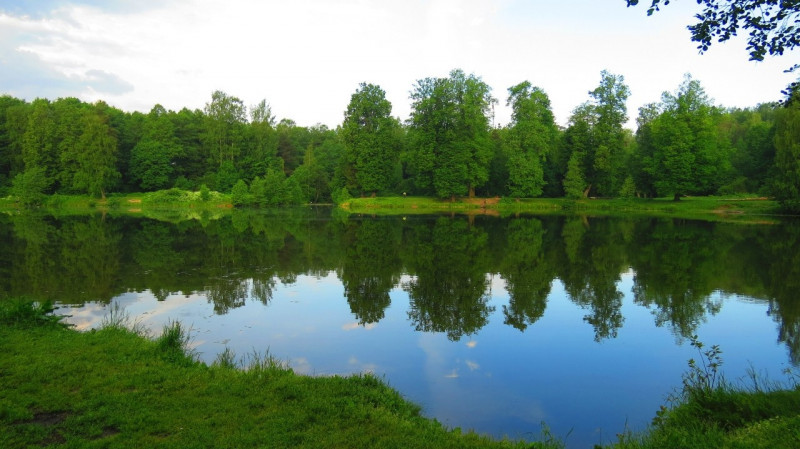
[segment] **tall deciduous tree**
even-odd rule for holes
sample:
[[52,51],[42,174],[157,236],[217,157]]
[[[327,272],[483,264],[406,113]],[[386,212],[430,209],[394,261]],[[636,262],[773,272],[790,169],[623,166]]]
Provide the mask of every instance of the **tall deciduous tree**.
[[778,111],[776,119],[775,150],[776,150],[775,163],[778,173],[777,178],[774,182],[774,194],[786,210],[796,213],[800,213],[800,103],[795,102]]
[[365,192],[375,193],[388,188],[392,183],[399,159],[400,142],[398,136],[399,122],[391,116],[392,105],[385,97],[385,92],[377,85],[361,83],[357,91],[351,96],[351,100],[344,114],[344,120],[340,133],[346,147],[346,159],[349,169],[345,171],[350,174],[349,187]]
[[489,116],[494,100],[491,96],[491,89],[478,76],[465,74],[462,70],[453,70],[448,78],[428,78],[418,81],[411,94],[412,106],[409,135],[411,158],[411,167],[417,186],[422,189],[433,189],[436,195],[445,198],[474,193],[474,189],[486,183],[489,177],[489,164],[494,154],[490,133]]
[[172,184],[174,170],[173,159],[180,151],[175,135],[173,123],[169,118],[166,110],[160,105],[156,105],[149,113],[144,125],[143,137],[132,150],[129,169],[134,178],[138,181],[140,187],[145,190],[153,190],[167,188]]
[[699,82],[687,75],[675,94],[665,92],[662,97],[662,113],[649,124],[651,136],[652,149],[648,150],[652,155],[649,171],[658,195],[673,195],[675,200],[686,194],[705,194],[714,193],[721,183],[723,173],[728,169],[729,159],[725,157],[725,148],[720,148],[717,136],[715,119],[720,113],[711,103]]
[[603,70],[601,74],[601,81],[597,88],[589,93],[592,98],[592,111],[596,116],[593,131],[593,145],[587,155],[591,162],[587,175],[587,180],[600,195],[607,196],[613,196],[617,194],[622,181],[621,171],[623,167],[626,149],[624,125],[628,120],[626,101],[630,95],[630,91],[622,75],[615,75]]
[[552,152],[555,144],[558,132],[550,106],[549,97],[541,88],[532,86],[530,82],[525,81],[508,89],[509,93],[507,104],[512,107],[511,123],[507,137],[509,189],[511,195],[519,197],[533,197],[541,195],[544,182],[543,165]]
[[75,170],[72,174],[71,184],[73,189],[85,192],[91,195],[99,195],[104,199],[106,191],[116,183],[120,176],[116,168],[117,144],[116,139],[107,123],[107,118],[92,110],[86,110],[82,122],[83,131],[78,139],[77,147],[80,151],[62,154],[62,159],[74,164]]
[[220,91],[213,91],[211,102],[206,103],[204,111],[206,116],[205,131],[203,135],[206,148],[211,159],[217,162],[221,168],[225,161],[233,162],[234,158],[240,154],[243,130],[247,119],[246,108],[240,99]]
[[56,135],[56,123],[54,111],[50,102],[45,99],[36,99],[30,105],[26,128],[22,138],[22,159],[26,170],[32,167],[40,168],[45,178],[52,180],[57,178],[59,171],[59,162]]

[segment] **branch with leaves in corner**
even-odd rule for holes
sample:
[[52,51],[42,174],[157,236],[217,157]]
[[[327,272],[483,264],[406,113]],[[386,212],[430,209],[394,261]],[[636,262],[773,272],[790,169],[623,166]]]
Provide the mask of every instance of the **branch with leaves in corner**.
[[[766,55],[779,56],[796,48],[800,43],[800,0],[696,0],[703,8],[702,12],[696,14],[697,23],[688,26],[692,36],[692,41],[697,42],[701,53],[707,51],[714,41],[724,42],[737,35],[740,29],[748,32],[747,49],[750,55],[750,60],[763,61]],[[647,11],[648,16],[659,10],[661,6],[669,5],[670,0],[653,0]],[[788,88],[782,92],[787,96],[787,102],[800,88],[800,81],[789,84]],[[639,0],[626,0],[628,7],[638,5]],[[800,68],[800,64],[796,64],[784,71],[792,72]]]

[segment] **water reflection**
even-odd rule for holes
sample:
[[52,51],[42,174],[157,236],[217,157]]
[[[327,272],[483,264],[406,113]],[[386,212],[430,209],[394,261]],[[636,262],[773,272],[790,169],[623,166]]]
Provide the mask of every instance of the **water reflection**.
[[299,275],[324,276],[334,271],[344,287],[344,295],[355,320],[362,325],[381,322],[391,302],[390,292],[399,286],[408,293],[408,322],[418,331],[443,333],[454,342],[485,327],[495,309],[489,302],[493,275],[504,279],[509,301],[501,305],[504,324],[524,332],[544,316],[554,280],[560,280],[569,299],[585,310],[584,321],[593,328],[595,341],[614,338],[624,325],[620,276],[632,269],[634,302],[652,312],[656,326],[668,326],[677,337],[689,337],[706,318],[719,312],[723,301],[713,292],[746,296],[769,303],[769,313],[779,325],[778,339],[786,344],[795,364],[800,353],[800,254],[800,227],[796,221],[772,225],[742,225],[657,218],[617,219],[581,217],[540,217],[502,218],[482,217],[347,218],[332,220],[323,208],[291,213],[237,213],[224,219],[170,223],[141,219],[94,216],[61,218],[31,215],[2,216],[0,223],[4,250],[0,262],[0,295],[28,296],[78,304],[88,300],[106,302],[123,293],[149,291],[162,301],[172,294],[204,294],[216,314],[225,314],[254,300],[268,306],[277,282],[292,284]]

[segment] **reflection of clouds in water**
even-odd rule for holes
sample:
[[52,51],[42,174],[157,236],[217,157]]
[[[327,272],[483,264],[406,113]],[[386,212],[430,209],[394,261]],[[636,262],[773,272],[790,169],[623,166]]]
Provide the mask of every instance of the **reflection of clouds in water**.
[[359,322],[354,322],[352,323],[348,323],[342,326],[342,329],[346,331],[350,331],[362,328],[366,330],[371,330],[377,327],[377,323],[369,323],[364,325],[357,323]]
[[468,367],[471,370],[469,371],[474,371],[480,369],[480,365],[478,363],[468,360],[465,361],[465,362]]
[[354,368],[353,371],[364,373],[370,373],[374,374],[374,373],[378,372],[378,365],[373,363],[363,363],[354,356],[351,356],[347,363]]
[[458,378],[460,377],[457,369],[455,367],[451,372],[444,375],[445,378]]
[[205,294],[194,294],[186,295],[180,294],[168,296],[165,301],[158,301],[148,289],[142,292],[125,293],[114,298],[107,304],[95,302],[88,302],[81,306],[61,306],[59,314],[71,316],[64,321],[74,325],[76,329],[83,331],[100,327],[106,321],[112,313],[126,318],[126,324],[130,327],[139,326],[150,332],[160,333],[162,327],[172,320],[178,320],[190,327],[190,334],[196,334],[197,329],[191,329],[191,324],[179,319],[180,314],[185,316],[183,308],[196,304],[205,304],[207,300]]
[[478,342],[474,340],[472,340],[468,342],[467,341],[466,346],[469,348],[474,348],[477,346]]
[[310,375],[312,372],[312,367],[310,362],[304,357],[300,357],[291,359],[290,364],[291,368],[297,373],[301,374]]

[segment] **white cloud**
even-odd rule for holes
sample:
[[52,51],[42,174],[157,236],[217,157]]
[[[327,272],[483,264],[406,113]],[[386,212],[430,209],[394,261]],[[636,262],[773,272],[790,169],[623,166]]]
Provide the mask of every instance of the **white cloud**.
[[780,98],[780,91],[793,77],[782,73],[788,58],[757,64],[749,62],[741,41],[714,45],[706,55],[699,56],[685,29],[697,7],[693,2],[671,4],[652,17],[646,17],[645,9],[588,0],[565,2],[540,1],[416,0],[401,2],[382,0],[300,0],[289,2],[270,0],[192,0],[167,2],[156,8],[135,7],[133,2],[50,2],[53,11],[26,16],[22,0],[0,12],[0,90],[22,97],[74,95],[89,101],[102,99],[125,110],[147,111],[157,102],[170,109],[203,108],[213,90],[221,89],[251,105],[266,98],[279,118],[291,118],[303,126],[321,122],[333,127],[340,123],[349,98],[362,80],[381,85],[394,105],[394,114],[406,119],[410,109],[408,94],[417,78],[444,76],[455,67],[482,77],[492,87],[498,100],[497,123],[507,123],[509,114],[505,106],[506,88],[527,79],[548,92],[558,121],[564,125],[571,109],[588,99],[587,92],[597,85],[602,68],[624,76],[632,91],[628,114],[634,119],[639,105],[658,100],[662,91],[675,89],[685,72],[691,72],[720,104],[743,107]]

